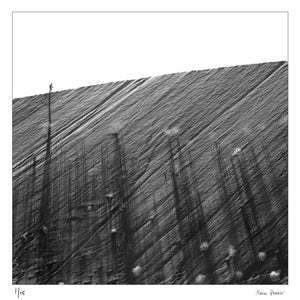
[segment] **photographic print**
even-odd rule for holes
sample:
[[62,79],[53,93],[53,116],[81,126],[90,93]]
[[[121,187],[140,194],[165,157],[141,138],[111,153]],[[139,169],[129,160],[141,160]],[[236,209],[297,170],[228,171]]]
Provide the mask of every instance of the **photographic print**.
[[[262,38],[252,52],[267,52],[263,59],[221,62],[222,53],[236,55],[229,47],[234,40],[240,48],[251,37],[249,33],[255,22],[280,15],[269,13],[189,14],[184,20],[181,13],[134,14],[15,13],[13,29],[14,95],[12,102],[13,157],[12,284],[125,285],[215,285],[288,284],[288,79],[287,40],[280,42],[284,54],[281,59],[273,59],[272,51],[266,50]],[[242,18],[248,18],[249,31],[230,39],[221,36],[222,26],[236,28]],[[203,26],[193,27],[201,17],[220,21],[213,33],[206,33]],[[99,19],[119,19],[108,40],[105,27],[96,24]],[[129,74],[131,67],[141,66],[142,72]],[[26,28],[28,19],[32,22],[30,29],[41,27],[37,33]],[[152,28],[153,24],[161,25],[162,35]],[[44,31],[42,18],[47,19],[48,29]],[[154,45],[149,53],[142,49]],[[85,21],[91,31],[85,32]],[[287,13],[282,13],[283,17],[287,23]],[[285,36],[287,27],[282,27]]]

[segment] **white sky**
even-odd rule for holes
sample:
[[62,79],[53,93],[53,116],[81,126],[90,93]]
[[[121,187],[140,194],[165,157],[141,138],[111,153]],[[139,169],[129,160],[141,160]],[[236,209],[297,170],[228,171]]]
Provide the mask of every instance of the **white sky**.
[[282,13],[14,13],[13,18],[13,98],[49,92],[48,87],[52,81],[54,87],[54,91],[120,80],[152,76],[169,73],[243,64],[287,60],[287,13]]

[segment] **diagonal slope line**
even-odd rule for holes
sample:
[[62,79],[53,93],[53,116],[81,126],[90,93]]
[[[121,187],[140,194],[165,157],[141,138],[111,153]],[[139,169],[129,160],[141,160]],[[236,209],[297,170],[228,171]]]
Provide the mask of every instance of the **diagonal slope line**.
[[[103,114],[111,109],[127,98],[131,93],[145,83],[149,78],[142,78],[135,81],[126,81],[118,87],[111,93],[102,100],[100,104],[96,105],[91,112],[75,119],[70,123],[64,126],[53,133],[53,146],[57,147],[70,138],[70,136],[76,132],[76,131],[81,130],[85,127],[97,117],[98,118],[101,113]],[[111,105],[104,109],[99,111],[96,110],[109,100],[130,84],[136,82],[136,86],[131,89],[127,95]],[[23,170],[26,171],[26,167],[28,162],[28,157],[25,157],[24,159],[18,162],[13,165],[13,176],[14,178],[21,174]],[[35,151],[37,159],[41,158],[43,156],[44,142],[43,140],[40,145],[35,148]],[[64,133],[66,135],[61,139],[55,141],[59,135]]]
[[278,66],[275,70],[273,70],[268,74],[266,78],[261,81],[261,82],[256,84],[253,88],[248,91],[245,92],[242,96],[232,103],[232,104],[229,108],[225,108],[211,121],[200,128],[200,129],[191,139],[184,147],[183,145],[183,149],[188,147],[197,137],[200,134],[212,124],[215,122],[215,119],[218,119],[227,112],[231,110],[239,103],[250,95],[257,89],[264,84],[282,68],[289,63],[285,62],[282,62],[282,64]]

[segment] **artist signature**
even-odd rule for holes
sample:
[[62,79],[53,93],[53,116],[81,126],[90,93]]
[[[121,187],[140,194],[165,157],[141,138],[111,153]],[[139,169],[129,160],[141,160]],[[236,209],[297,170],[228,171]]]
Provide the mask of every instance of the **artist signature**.
[[257,289],[256,292],[256,296],[280,296],[285,295],[286,292],[281,290],[281,291],[270,289],[269,291]]

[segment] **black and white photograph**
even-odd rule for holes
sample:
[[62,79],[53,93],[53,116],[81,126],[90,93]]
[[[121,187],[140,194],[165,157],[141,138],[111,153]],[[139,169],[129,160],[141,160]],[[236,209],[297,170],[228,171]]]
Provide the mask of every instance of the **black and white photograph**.
[[[263,284],[288,285],[288,98],[287,13],[192,13],[90,13],[38,13],[14,12],[13,17],[12,181],[12,284],[17,285],[128,285],[240,285]],[[231,51],[231,40],[225,33],[239,26],[239,51],[252,42],[252,26],[261,26],[261,40],[254,50],[265,52],[264,43],[274,43],[274,55],[268,48],[262,60],[248,62],[239,58],[237,63],[222,62],[222,52]],[[202,20],[208,25],[217,19],[219,26],[207,34]],[[135,32],[136,27],[143,27],[142,31]],[[207,63],[205,55],[211,52]],[[246,22],[251,26],[243,29]]]
[[3,145],[10,148],[10,153],[1,155],[4,159],[1,176],[4,190],[1,224],[3,248],[1,282],[8,285],[8,299],[155,299],[209,298],[234,299],[289,298],[296,294],[298,246],[294,223],[297,212],[297,173],[295,135],[298,129],[290,122],[298,116],[294,97],[295,84],[290,72],[298,69],[292,64],[295,57],[294,26],[296,15],[283,8],[240,10],[236,7],[197,10],[124,8],[82,9],[76,4],[72,9],[62,5],[52,7],[15,5],[10,12],[11,72],[11,89],[8,112],[2,108],[4,124]]

